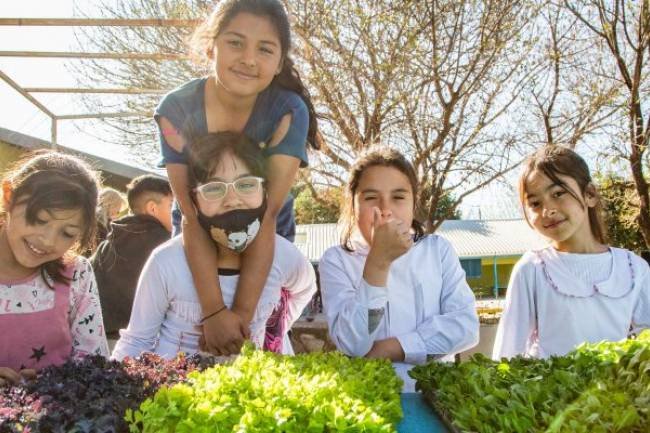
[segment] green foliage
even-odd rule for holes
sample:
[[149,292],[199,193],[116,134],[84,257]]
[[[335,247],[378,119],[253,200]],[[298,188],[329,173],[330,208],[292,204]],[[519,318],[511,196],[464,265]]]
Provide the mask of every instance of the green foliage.
[[443,192],[441,196],[439,197],[436,209],[431,217],[432,221],[447,220],[457,220],[461,218],[461,213],[457,206],[456,200],[451,193],[447,192]]
[[298,192],[294,203],[294,209],[297,224],[337,223],[340,213],[342,190],[338,187],[332,187],[318,191],[318,199],[314,198],[311,190],[305,187]]
[[202,432],[298,432],[302,433],[331,432],[395,432],[395,426],[402,416],[399,394],[402,384],[388,361],[347,357],[337,352],[314,354],[303,354],[291,357],[256,350],[249,344],[232,364],[217,366],[198,374],[190,374],[188,382],[159,390],[155,396],[143,402],[138,411],[126,413],[132,432],[175,432],[179,433]]
[[[435,225],[445,220],[455,220],[461,218],[461,213],[457,206],[461,203],[456,198],[451,191],[436,191],[432,188],[430,180],[419,186],[419,192],[418,201],[416,207],[416,218],[420,221],[430,221]],[[436,207],[431,214],[429,212],[431,201],[437,199]]]
[[639,253],[647,249],[643,238],[638,228],[637,216],[639,211],[638,200],[633,182],[611,173],[606,175],[600,175],[596,176],[596,180],[601,197],[603,206],[605,223],[607,228],[609,239],[609,243],[615,246],[625,248]]
[[459,430],[477,432],[544,432],[551,433],[578,432],[612,432],[647,433],[650,422],[650,329],[636,339],[582,345],[568,355],[542,360],[517,357],[510,360],[493,361],[479,354],[475,355],[468,361],[457,365],[446,363],[432,363],[414,368],[410,374],[417,380],[416,387],[427,394],[435,407],[449,418]]

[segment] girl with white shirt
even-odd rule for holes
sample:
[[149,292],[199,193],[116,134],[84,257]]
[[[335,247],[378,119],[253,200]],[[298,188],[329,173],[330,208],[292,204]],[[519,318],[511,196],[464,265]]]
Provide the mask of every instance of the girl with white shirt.
[[504,312],[498,327],[493,353],[495,359],[519,355],[541,358],[566,354],[582,343],[625,339],[631,333],[650,326],[650,276],[648,263],[628,250],[611,247],[606,244],[605,228],[602,221],[600,199],[586,163],[581,157],[570,149],[558,146],[547,146],[534,153],[529,159],[519,180],[520,197],[526,219],[533,229],[549,239],[550,245],[544,249],[527,252],[514,267],[509,283]]
[[[154,250],[144,267],[139,280],[128,328],[120,331],[120,338],[111,357],[120,360],[127,356],[137,356],[147,350],[171,359],[180,351],[190,354],[200,351],[201,324],[206,320],[231,308],[235,299],[242,251],[250,245],[258,233],[266,207],[264,158],[260,146],[241,133],[221,132],[207,135],[193,144],[190,149],[189,169],[194,186],[193,197],[200,224],[210,234],[216,245],[219,257],[213,269],[220,282],[224,303],[203,317],[200,302],[180,236],[174,238]],[[288,354],[293,354],[287,333],[293,323],[316,291],[315,277],[311,265],[295,246],[280,236],[275,236],[274,259],[249,328],[241,330],[257,347]],[[237,347],[230,347],[224,355],[237,352]]]
[[404,382],[404,392],[414,392],[414,381],[407,373],[413,365],[423,363],[432,358],[450,358],[455,353],[473,346],[478,342],[478,323],[474,295],[466,283],[464,272],[450,243],[437,235],[424,235],[422,226],[414,217],[417,189],[417,177],[411,164],[398,151],[387,149],[371,149],[357,160],[351,170],[347,187],[346,208],[340,220],[343,229],[342,244],[326,250],[319,263],[319,269],[324,311],[327,317],[330,335],[340,351],[352,356],[390,359]]

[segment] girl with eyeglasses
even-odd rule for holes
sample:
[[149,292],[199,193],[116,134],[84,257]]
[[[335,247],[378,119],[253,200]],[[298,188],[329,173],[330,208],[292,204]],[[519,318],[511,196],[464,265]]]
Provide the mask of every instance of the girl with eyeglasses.
[[[212,313],[215,317],[224,313],[234,302],[242,261],[242,254],[257,236],[264,219],[267,203],[264,158],[261,148],[243,134],[226,132],[207,135],[192,144],[189,157],[189,170],[192,195],[200,226],[212,240],[218,252],[212,271],[219,281],[224,299],[224,306]],[[138,285],[128,327],[122,330],[112,356],[119,360],[127,356],[137,356],[146,351],[152,351],[166,358],[172,358],[179,352],[193,354],[200,350],[203,323],[210,318],[204,316],[181,237],[175,237],[153,251],[143,269]],[[272,266],[249,326],[245,331],[257,347],[285,354],[293,353],[287,334],[293,322],[298,318],[316,290],[315,274],[309,262],[292,243],[276,234]],[[218,354],[225,355],[236,352],[233,346]]]
[[[247,335],[239,331],[248,326],[273,260],[275,232],[292,241],[295,233],[292,198],[288,196],[299,168],[308,165],[307,145],[318,150],[322,140],[318,132],[316,115],[309,93],[302,82],[290,55],[291,37],[289,19],[281,0],[221,0],[206,20],[195,30],[189,46],[195,58],[212,70],[209,76],[191,80],[165,95],[155,110],[154,117],[158,126],[163,159],[176,200],[173,216],[174,236],[180,232],[182,212],[182,234],[186,251],[205,317],[204,333],[208,349],[214,353],[228,352],[231,347],[236,354]],[[234,131],[244,133],[256,141],[268,143],[264,150],[268,167],[266,216],[257,241],[243,255],[243,272],[235,302],[221,314],[213,315],[225,305],[218,281],[209,277],[210,267],[216,259],[213,244],[200,228],[188,185],[187,152],[190,144],[198,137],[220,131]]]

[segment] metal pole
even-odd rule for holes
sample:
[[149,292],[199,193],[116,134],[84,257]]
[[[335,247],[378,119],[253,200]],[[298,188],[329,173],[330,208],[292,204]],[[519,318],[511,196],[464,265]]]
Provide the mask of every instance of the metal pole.
[[57,120],[69,120],[92,119],[115,118],[122,117],[148,117],[152,116],[152,113],[146,112],[114,112],[110,113],[99,113],[79,114],[61,115],[57,116]]
[[51,120],[51,148],[54,150],[58,150],[58,145],[57,138],[58,134],[57,127],[58,119],[54,116]]
[[498,298],[498,274],[497,261],[497,257],[495,254],[493,257],[493,266],[494,282],[494,286],[493,293],[495,298]]
[[8,84],[29,101],[51,118],[55,118],[56,116],[42,104],[32,96],[26,92],[25,92],[23,88],[15,82],[8,76],[0,70],[0,79],[4,80]]
[[158,19],[154,18],[142,19],[109,19],[103,18],[99,19],[95,18],[0,18],[0,26],[87,26],[138,27],[142,26],[157,27],[193,27],[198,24],[201,20],[193,19]]
[[163,53],[138,53],[134,52],[128,53],[113,53],[97,52],[93,53],[79,52],[61,52],[39,51],[6,51],[0,51],[0,57],[16,57],[39,58],[58,58],[81,59],[124,59],[147,60],[185,60],[190,58],[185,54]]
[[64,87],[57,88],[35,87],[25,87],[24,90],[29,93],[55,93],[66,94],[70,93],[77,94],[164,94],[170,91],[172,89],[156,89],[134,88],[95,88],[97,89],[89,88],[62,88]]

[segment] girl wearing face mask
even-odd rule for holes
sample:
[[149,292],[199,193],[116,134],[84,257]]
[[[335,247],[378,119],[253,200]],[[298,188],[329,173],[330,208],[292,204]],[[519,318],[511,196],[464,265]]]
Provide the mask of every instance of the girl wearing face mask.
[[[209,76],[189,81],[163,97],[154,114],[159,130],[163,160],[177,204],[172,215],[176,235],[182,226],[184,245],[203,310],[204,324],[203,328],[207,349],[213,353],[237,352],[248,335],[242,329],[247,329],[273,261],[275,232],[292,241],[295,233],[292,203],[288,196],[299,168],[308,165],[307,145],[319,150],[321,139],[318,131],[316,114],[310,97],[291,58],[291,34],[288,16],[281,0],[220,0],[207,20],[194,31],[190,46],[193,56],[212,71]],[[258,238],[243,254],[243,271],[235,301],[219,315],[212,314],[224,306],[219,280],[211,279],[209,271],[216,260],[214,244],[201,228],[191,197],[187,156],[189,146],[198,136],[221,131],[243,132],[257,142],[266,142],[264,154],[268,168],[266,211]]]
[[2,180],[2,202],[0,210],[0,385],[6,382],[14,383],[49,365],[60,365],[70,358],[91,354],[109,355],[95,278],[89,262],[78,254],[89,246],[94,238],[98,187],[97,175],[84,163],[75,157],[53,152],[41,152],[22,161]]
[[[259,146],[243,134],[226,132],[207,135],[191,145],[188,168],[192,185],[192,196],[200,225],[214,242],[219,256],[213,266],[214,277],[219,279],[225,306],[211,314],[221,315],[234,301],[242,263],[242,254],[256,238],[264,219],[267,199],[265,185],[264,157]],[[119,360],[127,356],[136,356],[148,350],[167,358],[174,357],[179,351],[191,354],[199,351],[199,342],[202,335],[202,322],[209,318],[203,316],[198,295],[184,250],[182,237],[176,237],[154,250],[144,267],[138,285],[128,328],[120,330],[120,338],[111,356]],[[316,291],[315,276],[310,264],[292,243],[276,234],[274,259],[248,330],[252,341],[257,347],[283,353],[293,353],[286,334]],[[223,355],[236,352],[234,347],[227,350]],[[275,309],[276,315],[269,320]]]
[[477,343],[479,326],[473,294],[466,282],[459,260],[448,241],[436,235],[424,235],[422,226],[414,217],[417,189],[417,179],[413,166],[398,152],[387,148],[369,151],[358,159],[351,169],[346,192],[346,208],[341,217],[343,232],[341,245],[328,249],[320,260],[319,267],[323,305],[332,339],[340,350],[351,356],[389,359],[404,382],[403,392],[414,392],[414,380],[406,373],[415,364],[425,363],[429,358],[446,358]]
[[559,146],[547,146],[534,153],[529,159],[520,178],[519,185],[520,197],[527,221],[534,230],[549,239],[551,245],[543,249],[527,252],[514,267],[509,282],[505,308],[497,332],[493,353],[495,359],[519,355],[541,358],[565,354],[583,342],[614,341],[626,338],[630,332],[650,327],[650,271],[646,262],[632,252],[607,245],[605,228],[601,218],[601,205],[599,196],[584,159],[570,149]]

